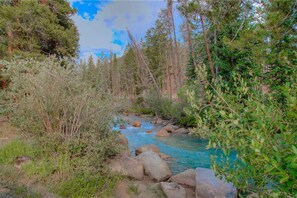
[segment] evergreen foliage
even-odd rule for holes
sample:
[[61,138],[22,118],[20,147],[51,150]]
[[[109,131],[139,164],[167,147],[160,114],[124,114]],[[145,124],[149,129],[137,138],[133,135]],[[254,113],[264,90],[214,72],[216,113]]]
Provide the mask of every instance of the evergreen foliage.
[[75,10],[71,8],[68,2],[64,0],[49,0],[45,1],[25,0],[16,1],[10,0],[5,1],[1,1],[0,8],[0,58],[9,59],[14,55],[20,55],[26,57],[46,56],[55,55],[60,58],[65,57],[74,57],[77,55],[78,45],[78,31],[70,17],[75,13]]

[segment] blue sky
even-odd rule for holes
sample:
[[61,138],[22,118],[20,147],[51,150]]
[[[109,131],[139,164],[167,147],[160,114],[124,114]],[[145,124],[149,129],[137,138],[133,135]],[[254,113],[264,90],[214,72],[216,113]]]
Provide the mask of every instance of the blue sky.
[[111,51],[119,56],[123,54],[125,48],[128,42],[128,39],[126,31],[126,26],[137,39],[144,37],[146,30],[153,26],[161,9],[166,7],[166,0],[103,0],[69,0],[72,7],[78,10],[77,14],[72,17],[80,33],[80,58],[86,58],[91,55],[98,56],[102,52],[107,54]]

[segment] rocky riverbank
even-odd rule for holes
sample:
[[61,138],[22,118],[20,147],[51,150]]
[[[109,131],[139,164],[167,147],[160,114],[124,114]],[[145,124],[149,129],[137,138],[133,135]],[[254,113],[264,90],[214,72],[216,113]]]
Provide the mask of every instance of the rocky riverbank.
[[[195,169],[188,169],[174,176],[168,165],[168,161],[174,159],[174,156],[169,156],[160,152],[160,150],[155,144],[149,144],[135,149],[135,157],[131,157],[130,152],[125,151],[109,162],[109,166],[113,172],[117,172],[127,177],[117,185],[114,196],[120,198],[158,198],[162,197],[173,198],[193,198],[226,197],[230,198],[237,197],[237,190],[231,183],[227,183],[223,178],[222,180],[215,176],[212,170],[205,168],[198,167]],[[153,118],[152,123],[159,126],[159,129],[155,136],[162,137],[167,137],[174,133],[187,134],[191,131],[189,129],[181,128],[159,118]],[[127,120],[133,127],[141,127],[141,122],[134,119]],[[127,148],[129,148],[129,141],[121,134],[119,134],[122,143],[126,143]]]

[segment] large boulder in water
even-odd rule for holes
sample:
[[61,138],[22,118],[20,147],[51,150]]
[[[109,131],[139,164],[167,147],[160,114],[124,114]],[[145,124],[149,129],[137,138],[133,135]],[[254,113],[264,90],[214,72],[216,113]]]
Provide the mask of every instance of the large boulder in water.
[[138,148],[136,148],[135,153],[136,156],[142,153],[147,151],[151,151],[156,153],[158,154],[160,153],[160,149],[155,145],[153,144],[149,144],[151,145],[146,145],[142,147]]
[[181,128],[177,129],[173,131],[172,132],[172,133],[179,134],[186,134],[190,133],[189,129],[184,128]]
[[196,198],[208,198],[212,197],[221,198],[236,198],[237,196],[237,190],[233,185],[232,183],[229,183],[224,180],[226,179],[220,179],[215,176],[214,171],[209,169],[203,168],[197,168],[196,171]]
[[133,127],[141,127],[141,122],[137,121],[134,121],[132,124]]
[[143,153],[142,153],[135,158],[143,164],[145,173],[151,177],[151,178],[156,180],[157,181],[163,181],[169,178],[172,174],[169,168],[167,163],[162,159],[160,158],[158,154],[151,151],[147,151]]
[[178,127],[173,125],[169,123],[169,125],[168,123],[165,127],[161,128],[165,130],[168,132],[172,132],[177,129],[178,129]]
[[194,169],[189,169],[183,172],[178,174],[171,177],[170,180],[171,181],[178,183],[178,184],[187,185],[187,186],[195,188],[196,184],[196,170]]
[[170,135],[165,129],[161,129],[161,130],[157,132],[156,136],[161,137],[168,137]]
[[164,193],[167,196],[165,197],[172,198],[185,198],[187,197],[185,189],[181,186],[176,183],[172,182],[173,183],[167,182],[161,182],[160,185],[161,183],[161,188]]
[[138,161],[129,157],[129,156],[123,154],[123,155],[118,156],[109,163],[109,165],[110,169],[114,172],[118,172],[122,174],[123,175],[136,179],[141,180],[143,179],[144,173],[143,165]]

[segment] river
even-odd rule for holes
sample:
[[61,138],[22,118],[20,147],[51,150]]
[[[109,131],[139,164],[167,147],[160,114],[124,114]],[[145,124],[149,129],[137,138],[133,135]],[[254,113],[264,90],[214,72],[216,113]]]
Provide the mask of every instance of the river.
[[[156,132],[162,128],[162,126],[158,126],[151,123],[152,119],[151,117],[127,116],[121,116],[122,119],[128,121],[128,123],[133,121],[137,121],[141,122],[141,127],[138,128],[126,123],[126,129],[120,129],[119,124],[116,124],[113,128],[113,130],[120,131],[128,140],[131,153],[132,156],[135,156],[135,149],[143,146],[149,144],[153,144],[159,147],[161,152],[167,154],[173,159],[168,161],[169,166],[173,173],[176,174],[190,168],[195,168],[199,167],[210,168],[211,164],[210,155],[221,154],[221,151],[217,151],[213,149],[207,149],[208,141],[204,139],[195,138],[195,137],[187,135],[177,135],[173,134],[168,137],[157,137]],[[146,133],[147,130],[152,130],[154,133]]]

